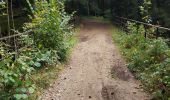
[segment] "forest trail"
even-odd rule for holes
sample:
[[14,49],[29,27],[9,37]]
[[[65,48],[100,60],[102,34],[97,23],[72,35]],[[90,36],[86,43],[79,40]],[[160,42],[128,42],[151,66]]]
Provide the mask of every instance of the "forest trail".
[[[111,30],[111,25],[107,23],[102,22],[98,22],[91,20],[82,20],[83,27],[80,31],[79,38],[80,40],[73,50],[68,66],[65,70],[61,72],[58,79],[49,89],[44,91],[44,92],[40,98],[40,100],[149,100],[149,96],[145,93],[141,87],[140,83],[134,79],[133,75],[130,73],[126,67],[125,62],[122,58],[119,51],[115,45],[112,41]],[[114,75],[110,74],[114,72]]]

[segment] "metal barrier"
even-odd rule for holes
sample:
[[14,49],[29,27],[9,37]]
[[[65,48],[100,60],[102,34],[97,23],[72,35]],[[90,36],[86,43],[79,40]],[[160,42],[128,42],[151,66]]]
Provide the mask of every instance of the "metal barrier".
[[[13,57],[15,60],[19,55],[20,49],[24,48],[24,44],[23,46],[20,45],[21,41],[19,41],[19,37],[23,35],[30,34],[34,33],[33,32],[33,30],[29,30],[22,33],[18,31],[12,29],[11,32],[16,33],[14,34],[9,36],[1,37],[0,39],[0,43],[4,43],[8,45],[9,46],[9,50],[6,52],[14,53],[10,56],[14,56]],[[4,58],[3,59],[0,53],[0,60],[1,62]]]
[[114,24],[120,25],[119,26],[123,29],[121,30],[125,30],[127,33],[129,31],[127,27],[127,23],[128,21],[131,22],[138,24],[137,25],[136,29],[137,27],[137,32],[139,28],[139,25],[144,25],[145,31],[145,35],[144,33],[146,39],[147,36],[147,30],[146,32],[147,27],[157,28],[156,29],[156,33],[155,31],[156,35],[156,39],[157,38],[161,35],[160,34],[159,30],[161,30],[159,29],[167,31],[168,34],[170,32],[170,28],[163,27],[159,25],[155,25],[143,22],[131,19],[130,19],[123,17],[115,16],[115,19]]
[[25,34],[29,34],[34,30],[29,30],[23,33],[21,33],[15,30],[11,30],[15,33],[18,33],[13,35],[7,36],[0,38],[0,41],[12,38],[20,36]]

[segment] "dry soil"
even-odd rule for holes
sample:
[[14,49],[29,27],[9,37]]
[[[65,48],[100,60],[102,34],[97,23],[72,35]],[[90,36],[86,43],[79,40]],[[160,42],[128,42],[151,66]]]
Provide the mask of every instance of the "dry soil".
[[73,50],[69,63],[65,69],[65,70],[61,72],[58,79],[49,89],[45,90],[39,100],[149,100],[149,97],[145,91],[141,88],[141,84],[137,81],[129,71],[126,66],[125,62],[121,56],[119,51],[115,44],[113,43],[111,33],[111,26],[109,23],[93,21],[94,20],[86,20],[82,21],[82,26],[78,37],[80,41]]

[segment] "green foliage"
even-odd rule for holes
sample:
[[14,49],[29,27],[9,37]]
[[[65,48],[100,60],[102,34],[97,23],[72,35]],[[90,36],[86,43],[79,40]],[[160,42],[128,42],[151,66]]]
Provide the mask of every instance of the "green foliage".
[[6,3],[4,2],[0,2],[0,9],[1,9],[5,8],[6,4],[5,6]]
[[0,25],[0,34],[3,34],[1,32],[3,31],[2,28],[1,24],[3,21],[1,20],[5,17],[3,16],[6,15],[6,11],[4,11],[6,7],[6,3],[4,2],[0,2],[0,21],[1,19]]
[[[32,7],[32,3],[31,5],[30,0],[26,0],[26,2],[28,6],[27,8],[30,8],[31,13],[34,13],[34,11]],[[31,0],[33,4],[35,3],[33,2],[35,1]]]
[[[36,10],[34,15],[35,17],[32,22],[34,23],[28,23],[26,27],[29,28],[34,29],[34,38],[36,46],[40,49],[49,48],[54,50],[54,49],[56,50],[60,60],[62,61],[66,59],[66,57],[67,49],[69,48],[67,44],[66,43],[66,39],[71,35],[72,35],[70,31],[72,27],[69,26],[68,23],[71,18],[71,16],[69,16],[65,13],[63,9],[63,5],[62,5],[58,2],[51,0],[51,2],[53,1],[54,3],[41,2],[37,2],[36,5],[36,6],[38,9]],[[55,5],[53,4],[56,3]]]
[[129,18],[138,20],[140,19],[139,6],[142,4],[143,0],[120,0],[122,1],[114,0],[110,0],[112,1],[111,5],[111,9],[113,16],[114,14],[113,18],[115,16],[119,16]]
[[80,15],[95,16],[107,16],[111,14],[110,10],[111,11],[110,7],[111,5],[111,0],[65,0],[66,10],[68,12],[78,11],[76,12]]
[[112,10],[107,9],[109,10],[104,11],[104,17],[107,18],[111,19],[112,18],[111,11]]
[[[28,96],[26,95],[32,93],[34,91],[35,87],[30,78],[30,75],[34,68],[29,66],[29,64],[27,62],[30,60],[25,56],[21,56],[17,59],[14,62],[14,54],[12,53],[8,53],[7,48],[6,46],[5,49],[3,45],[1,45],[0,48],[0,53],[2,60],[0,62],[0,88],[1,86],[0,98],[4,100],[9,99],[20,98],[19,100],[23,99]],[[30,90],[31,88],[31,92]]]
[[14,54],[16,53],[8,53],[8,48],[3,46],[1,46],[0,55],[1,53],[2,59],[0,62],[0,87],[2,87],[0,94],[0,98],[5,100],[8,99],[13,99],[22,100],[26,98],[35,91],[35,83],[33,83],[33,81],[31,77],[32,72],[36,69],[39,69],[43,67],[44,66],[50,66],[50,65],[54,66],[58,63],[57,58],[57,54],[55,50],[41,50],[34,48],[28,48],[28,47],[20,49],[20,55],[14,62]]
[[[137,32],[136,28],[133,25],[135,24],[129,26],[130,31],[131,30],[129,35],[127,35],[123,32],[117,31],[117,34],[114,34],[117,39],[115,39],[120,45],[121,49],[122,47],[122,52],[126,59],[128,63],[128,66],[131,71],[133,71],[137,78],[141,80],[143,84],[147,87],[148,90],[154,94],[155,98],[157,98],[160,100],[167,100],[170,95],[170,91],[169,93],[170,87],[170,50],[164,39],[160,38],[156,39],[152,39],[146,38],[144,36],[143,26],[140,26],[138,33]],[[160,95],[157,94],[161,93],[160,94]]]
[[142,19],[146,22],[150,23],[151,21],[151,7],[152,5],[151,0],[144,0],[143,5],[142,3],[142,7],[141,5],[140,8],[141,12],[140,12],[142,16]]
[[[60,63],[60,61],[65,61],[67,57],[69,48],[70,48],[72,44],[70,40],[72,36],[71,28],[73,28],[69,25],[69,21],[71,18],[71,16],[67,15],[63,9],[64,9],[62,2],[61,2],[54,0],[50,0],[49,3],[45,1],[37,2],[39,1],[37,1],[35,6],[36,10],[31,12],[35,15],[32,19],[32,22],[25,24],[24,28],[25,32],[27,30],[33,30],[33,34],[29,35],[22,35],[17,41],[19,46],[21,46],[18,52],[10,52],[14,50],[11,50],[12,46],[8,45],[3,44],[5,43],[0,43],[0,99],[3,100],[13,99],[20,100],[27,99],[36,89],[36,85],[37,85],[32,78],[32,74],[37,70],[41,69],[45,67],[54,66]],[[31,7],[31,3],[27,1],[29,4],[30,8]],[[32,8],[29,9],[33,10]]]

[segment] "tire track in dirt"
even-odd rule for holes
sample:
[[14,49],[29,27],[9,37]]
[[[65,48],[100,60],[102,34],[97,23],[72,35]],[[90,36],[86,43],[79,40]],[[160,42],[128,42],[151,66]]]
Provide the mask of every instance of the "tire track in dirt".
[[[83,22],[82,20],[83,27],[80,31],[80,33],[79,37],[80,41],[74,49],[69,63],[67,67],[61,74],[58,79],[49,89],[44,91],[44,92],[40,98],[40,100],[149,100],[149,96],[141,89],[140,84],[127,69],[125,63],[116,47],[112,42],[111,33],[111,25],[108,23],[92,21],[93,20],[84,20]],[[111,74],[112,72],[116,74],[115,75],[114,79],[113,79]]]

